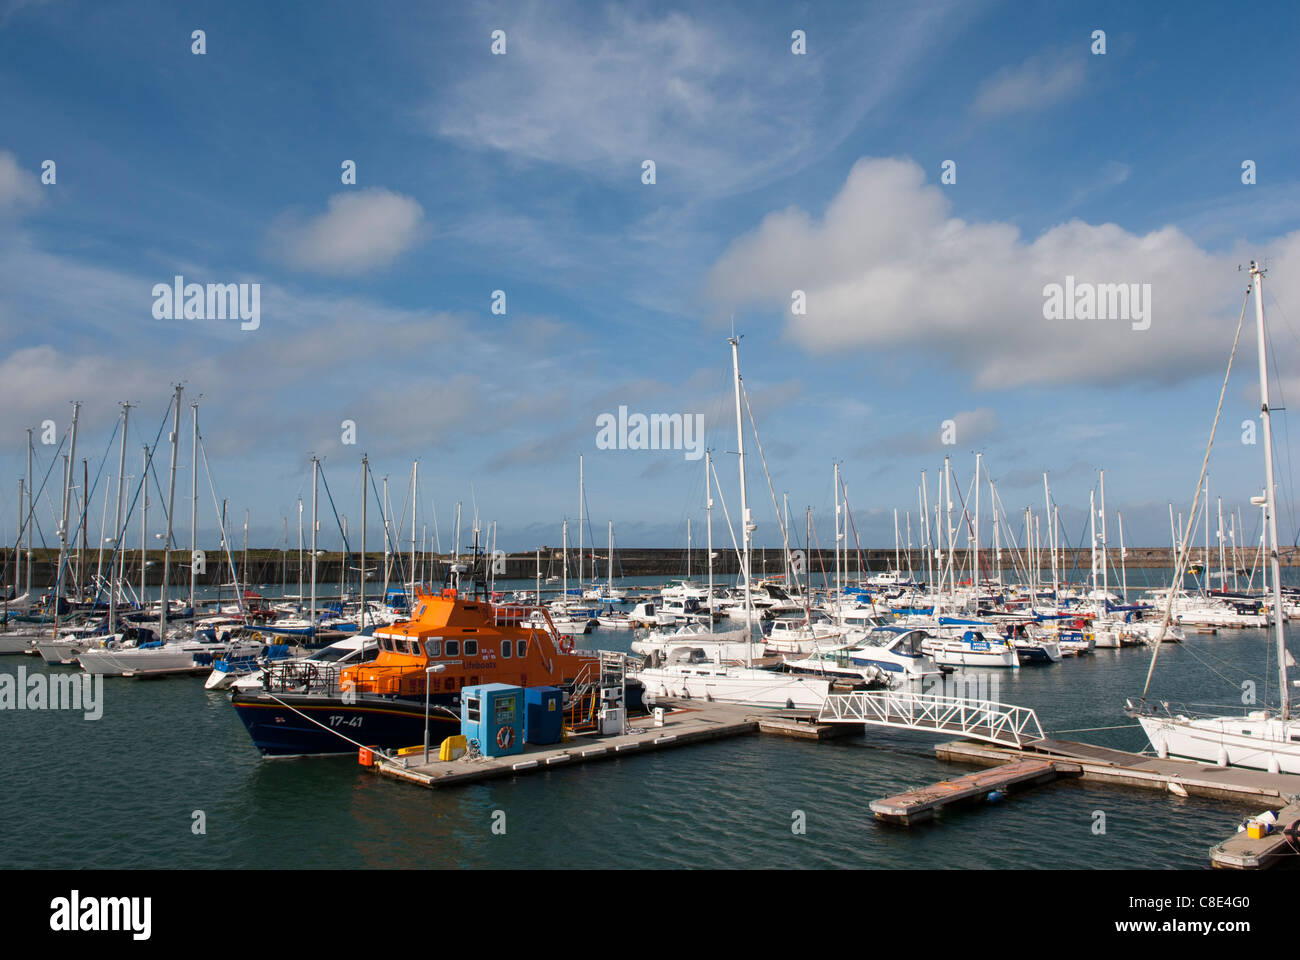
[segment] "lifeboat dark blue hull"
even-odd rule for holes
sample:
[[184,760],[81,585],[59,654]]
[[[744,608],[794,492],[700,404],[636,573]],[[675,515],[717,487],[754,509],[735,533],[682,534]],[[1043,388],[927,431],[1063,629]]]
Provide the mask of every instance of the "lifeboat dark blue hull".
[[[233,691],[231,702],[255,745],[265,756],[354,755],[361,745],[389,750],[422,745],[425,741],[426,719],[424,698],[403,698],[363,697],[347,701],[338,696],[277,694],[275,700],[263,691],[245,692]],[[427,719],[430,747],[436,749],[443,739],[460,733],[460,694],[442,694],[431,697]],[[643,684],[628,683],[626,705],[631,713],[643,712]]]
[[[236,692],[232,696],[232,703],[258,749],[266,756],[287,756],[355,754],[359,745],[393,749],[424,744],[426,725],[424,700],[366,698],[348,703],[337,697],[278,695],[279,703],[264,694]],[[444,695],[431,700],[428,718],[429,743],[435,748],[446,737],[460,733],[459,698]]]

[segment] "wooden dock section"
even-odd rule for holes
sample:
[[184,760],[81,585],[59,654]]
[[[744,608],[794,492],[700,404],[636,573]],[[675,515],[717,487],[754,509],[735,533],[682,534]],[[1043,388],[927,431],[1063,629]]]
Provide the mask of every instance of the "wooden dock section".
[[1277,823],[1272,834],[1253,840],[1244,830],[1211,848],[1210,853],[1211,865],[1217,869],[1240,870],[1251,870],[1266,869],[1289,859],[1300,863],[1300,843],[1294,843],[1281,831],[1300,818],[1300,802],[1294,801],[1277,813]]
[[1008,791],[1017,787],[1023,788],[1052,781],[1062,772],[1054,762],[1042,759],[1015,760],[994,768],[871,802],[870,807],[877,818],[885,822],[908,826],[932,819],[937,811],[952,804],[983,799],[995,791]]
[[797,739],[819,741],[851,735],[860,735],[864,728],[863,724],[832,723],[818,723],[818,713],[814,710],[781,710],[764,712],[757,717],[759,732],[766,734],[772,734]]
[[630,718],[627,733],[620,736],[602,736],[592,733],[577,734],[561,744],[542,746],[526,744],[522,753],[500,758],[477,757],[445,762],[436,759],[436,748],[426,765],[422,751],[395,757],[376,756],[373,768],[377,773],[429,788],[439,788],[611,759],[757,732],[759,725],[752,708],[739,705],[704,701],[660,701],[659,705],[666,707],[663,726],[656,727],[651,717]]
[[1277,774],[1237,767],[1225,767],[1174,758],[1164,759],[1075,742],[1046,739],[1029,743],[1019,749],[969,741],[958,741],[936,745],[936,754],[940,759],[983,766],[996,766],[1021,758],[1041,758],[1072,762],[1079,767],[1080,775],[1085,780],[1166,791],[1179,796],[1193,796],[1240,802],[1255,806],[1279,809],[1287,805],[1292,796],[1300,796],[1300,775]]
[[1238,767],[1224,767],[1175,758],[1164,759],[1075,742],[1044,739],[1017,749],[969,741],[955,741],[935,746],[939,759],[1004,769],[1004,765],[1026,759],[1049,759],[1058,765],[1071,762],[1081,780],[1162,791],[1182,797],[1202,797],[1279,811],[1277,832],[1254,841],[1243,831],[1210,849],[1210,861],[1215,868],[1245,870],[1266,868],[1300,853],[1281,832],[1281,828],[1300,818],[1300,775],[1278,774]]

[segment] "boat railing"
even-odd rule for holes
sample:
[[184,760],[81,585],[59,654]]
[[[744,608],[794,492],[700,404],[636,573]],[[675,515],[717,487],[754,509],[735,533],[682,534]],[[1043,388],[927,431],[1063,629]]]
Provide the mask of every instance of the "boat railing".
[[304,692],[336,694],[339,690],[340,667],[304,661],[286,660],[267,664],[263,672],[263,686],[266,691],[274,693],[300,693]]
[[1146,701],[1126,699],[1125,714],[1133,718],[1146,717],[1165,719],[1185,718],[1190,720],[1229,717],[1234,718],[1248,718],[1254,713],[1261,711],[1268,713],[1266,705],[1261,704],[1245,709],[1236,704],[1206,703],[1192,703],[1164,700]]
[[541,609],[534,605],[510,604],[498,604],[493,606],[494,624],[499,627],[517,627],[525,625]]

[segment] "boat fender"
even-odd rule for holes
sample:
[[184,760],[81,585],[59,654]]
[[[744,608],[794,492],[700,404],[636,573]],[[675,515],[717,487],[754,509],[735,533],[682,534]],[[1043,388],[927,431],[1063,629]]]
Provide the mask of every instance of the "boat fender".
[[1000,802],[1005,796],[1001,791],[993,790],[987,796],[987,801],[991,804]]

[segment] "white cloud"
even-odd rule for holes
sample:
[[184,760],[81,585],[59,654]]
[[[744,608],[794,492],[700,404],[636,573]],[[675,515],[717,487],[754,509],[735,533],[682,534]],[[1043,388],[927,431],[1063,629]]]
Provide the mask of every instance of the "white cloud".
[[1081,89],[1086,76],[1085,55],[1060,51],[1054,51],[1034,56],[1017,66],[1004,68],[981,84],[971,108],[978,116],[993,117],[1043,108],[1071,97]]
[[1126,182],[1131,172],[1129,165],[1113,160],[1106,163],[1093,180],[1078,187],[1072,195],[1071,199],[1064,209],[1072,209]]
[[862,454],[872,454],[881,452],[904,455],[920,454],[955,449],[964,451],[970,449],[972,445],[993,435],[999,425],[999,419],[995,411],[987,407],[979,407],[974,409],[960,411],[946,418],[953,420],[952,437],[956,447],[943,445],[946,424],[942,421],[928,421],[919,429],[897,433],[862,447],[858,452]]
[[38,177],[20,166],[15,155],[11,152],[0,149],[0,215],[33,206],[40,201],[40,189]]
[[[925,182],[924,170],[908,159],[860,159],[820,220],[795,207],[769,214],[755,230],[735,241],[709,272],[708,290],[723,312],[746,304],[778,309],[785,317],[785,336],[813,353],[831,353],[854,347],[910,349],[971,373],[980,388],[1007,388],[1033,383],[1171,382],[1223,368],[1245,285],[1235,268],[1254,254],[1273,254],[1273,293],[1283,303],[1295,303],[1300,291],[1300,231],[1279,239],[1267,248],[1210,254],[1172,226],[1140,236],[1111,223],[1094,225],[1075,220],[1055,226],[1029,242],[1008,222],[970,223],[951,216],[948,194]],[[1044,320],[1044,288],[1069,276],[1080,282],[1151,284],[1152,316],[1150,329],[1135,331],[1127,320]],[[791,294],[795,289],[807,292],[807,315],[791,315]]]
[[376,187],[335,194],[329,198],[327,211],[306,219],[295,213],[282,214],[267,233],[271,253],[291,266],[308,271],[354,273],[388,265],[419,239],[424,213],[420,204],[411,197]]

